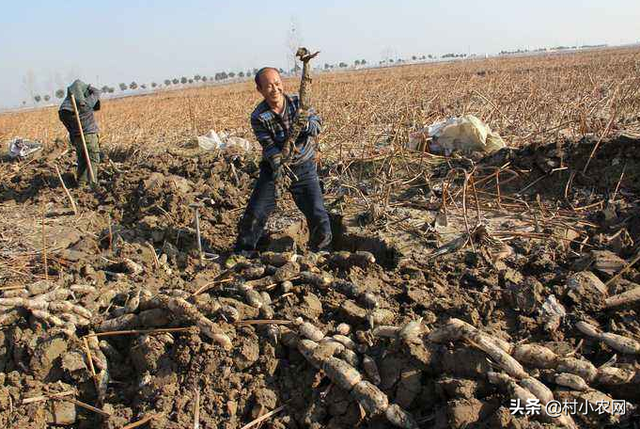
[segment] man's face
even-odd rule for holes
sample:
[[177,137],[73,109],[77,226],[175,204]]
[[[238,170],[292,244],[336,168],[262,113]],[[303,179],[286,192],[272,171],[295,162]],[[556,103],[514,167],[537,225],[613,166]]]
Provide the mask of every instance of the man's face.
[[282,82],[279,73],[274,70],[269,69],[260,74],[260,85],[257,89],[262,95],[269,105],[274,106],[278,106],[282,102],[284,90]]

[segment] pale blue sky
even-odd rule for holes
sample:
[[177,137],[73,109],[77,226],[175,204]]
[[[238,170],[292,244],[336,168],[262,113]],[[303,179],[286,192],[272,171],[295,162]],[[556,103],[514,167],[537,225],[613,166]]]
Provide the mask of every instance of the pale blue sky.
[[113,0],[98,2],[87,0],[34,0],[19,2],[4,0],[0,17],[0,107],[14,106],[27,98],[22,78],[31,70],[36,75],[37,93],[67,85],[69,79],[78,75],[89,82],[116,86],[120,82],[160,82],[167,78],[198,75],[213,75],[219,71],[238,71],[266,65],[286,67],[287,35],[292,20],[296,23],[303,42],[310,48],[323,51],[318,63],[344,61],[350,64],[359,57],[376,64],[385,51],[393,50],[401,57],[452,52],[495,53],[503,49],[534,48],[544,46],[584,44],[626,44],[640,41],[640,0],[540,0],[533,2],[498,0],[421,0],[325,0],[314,2],[281,0],[272,2],[248,0],[236,2],[193,0]]

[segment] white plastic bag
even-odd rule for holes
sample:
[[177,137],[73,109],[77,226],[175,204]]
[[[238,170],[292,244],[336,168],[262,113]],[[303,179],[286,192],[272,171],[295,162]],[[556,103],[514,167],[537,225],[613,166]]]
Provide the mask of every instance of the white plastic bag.
[[15,158],[19,157],[23,158],[29,155],[42,149],[42,144],[37,142],[27,140],[20,138],[15,138],[9,142],[9,155],[11,158]]
[[208,151],[220,149],[224,149],[230,147],[238,147],[246,151],[252,150],[253,146],[249,141],[243,138],[229,135],[229,133],[223,131],[219,134],[214,130],[210,130],[206,135],[198,137],[198,146],[203,150]]
[[506,147],[505,141],[496,133],[491,131],[489,126],[473,115],[466,115],[459,118],[453,117],[445,121],[435,123],[418,132],[412,134],[406,148],[413,150],[427,150],[431,153],[449,155],[454,151],[459,151],[465,153],[478,152],[491,153]]
[[243,138],[235,136],[228,138],[225,143],[226,147],[239,147],[245,150],[245,151],[249,151],[253,148],[252,147],[251,143],[247,140]]
[[219,149],[223,146],[223,142],[218,135],[214,130],[210,130],[206,135],[202,136],[198,136],[197,141],[198,139],[198,146],[205,151],[209,151]]

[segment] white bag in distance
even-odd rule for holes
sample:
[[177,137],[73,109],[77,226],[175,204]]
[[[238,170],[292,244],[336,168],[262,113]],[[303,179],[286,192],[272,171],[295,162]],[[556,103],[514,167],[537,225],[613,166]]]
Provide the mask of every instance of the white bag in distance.
[[209,151],[219,149],[224,145],[222,141],[214,130],[210,130],[206,135],[202,136],[198,136],[197,141],[198,139],[198,146],[205,151]]
[[37,142],[27,140],[20,138],[15,138],[9,142],[9,155],[11,158],[15,158],[19,157],[23,158],[29,155],[42,149],[42,144]]
[[463,153],[482,152],[487,154],[492,153],[507,146],[499,135],[491,130],[489,126],[473,115],[466,115],[460,118],[454,117],[450,118],[446,121],[435,123],[424,129],[412,134],[407,145],[407,149],[427,151],[436,154],[449,155],[456,150]]
[[218,133],[214,130],[210,130],[205,136],[198,136],[198,145],[202,150],[209,151],[231,147],[239,147],[246,151],[250,151],[252,148],[252,144],[247,140],[243,138],[235,136],[232,136],[225,132]]

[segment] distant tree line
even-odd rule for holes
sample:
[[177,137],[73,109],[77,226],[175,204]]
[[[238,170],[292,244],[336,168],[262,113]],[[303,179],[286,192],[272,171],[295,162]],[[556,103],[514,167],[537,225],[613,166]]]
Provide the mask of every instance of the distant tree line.
[[[122,93],[129,91],[163,88],[182,86],[211,82],[222,82],[235,79],[253,78],[258,71],[257,67],[245,70],[216,72],[213,76],[209,76],[202,74],[196,74],[191,77],[184,76],[167,78],[160,82],[140,83],[133,81],[129,83],[121,82],[116,86],[103,85],[100,89],[103,94],[114,94],[117,88]],[[54,94],[57,99],[63,99],[66,95],[66,90],[61,88],[56,90],[52,95],[41,95],[37,94],[33,95],[33,100],[37,103],[50,101]],[[326,72],[336,68],[345,69],[349,68],[349,63],[342,61],[335,64],[325,63],[323,68]],[[301,71],[300,66],[296,66],[289,71],[279,68],[279,72],[284,75],[293,75]],[[366,59],[356,59],[350,64],[356,68],[369,65]],[[432,55],[424,56],[421,57],[413,56],[412,60],[418,60],[433,59]],[[396,62],[401,63],[405,61],[397,58]],[[393,63],[394,59],[390,59],[388,63]]]
[[519,49],[510,51],[506,50],[499,51],[499,55],[509,55],[526,54],[531,52],[536,53],[554,51],[572,50],[583,49],[604,48],[608,46],[607,44],[599,44],[597,45],[585,45],[577,46],[579,45],[567,46],[561,45],[549,48],[543,47],[530,50],[528,49]]
[[442,59],[453,58],[463,58],[467,57],[467,54],[462,54],[448,53],[441,56]]
[[[130,91],[134,91],[138,89],[144,90],[150,88],[154,89],[163,87],[169,87],[173,85],[188,85],[196,83],[205,83],[211,81],[218,81],[232,79],[236,77],[240,78],[251,77],[259,70],[255,68],[252,70],[233,72],[226,72],[216,73],[215,77],[197,74],[190,78],[183,76],[179,78],[170,78],[166,79],[161,83],[154,82],[138,84],[135,80],[129,83],[120,82],[117,87],[121,92]],[[35,94],[32,99],[37,103],[51,101],[52,95],[47,94],[45,95]],[[112,94],[116,92],[116,87],[105,85],[100,88],[103,94]],[[60,100],[66,96],[66,89],[57,89],[53,95]]]

